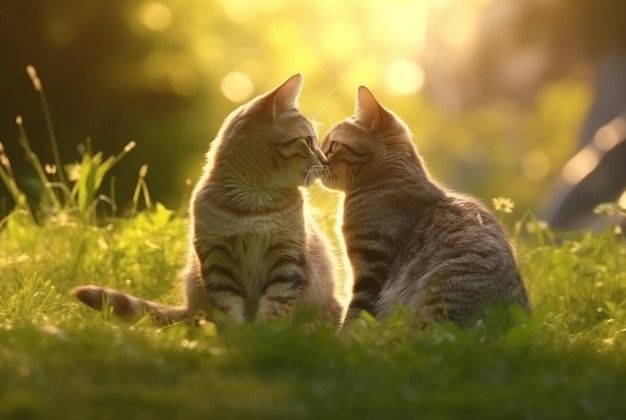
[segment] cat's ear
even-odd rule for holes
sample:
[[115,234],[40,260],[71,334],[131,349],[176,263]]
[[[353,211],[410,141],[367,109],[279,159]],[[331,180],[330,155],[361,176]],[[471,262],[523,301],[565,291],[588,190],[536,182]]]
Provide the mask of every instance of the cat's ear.
[[355,116],[360,123],[371,130],[380,130],[385,127],[390,118],[389,114],[378,102],[369,89],[364,86],[360,86],[357,91],[355,107]]
[[291,77],[281,85],[272,91],[263,98],[263,105],[266,115],[272,118],[283,112],[296,108],[297,104],[297,99],[302,85],[303,79],[302,75],[298,73]]
[[279,87],[275,91],[275,95],[274,106],[276,111],[285,111],[296,107],[297,103],[297,99],[302,85],[303,79],[302,75],[298,73],[291,77]]

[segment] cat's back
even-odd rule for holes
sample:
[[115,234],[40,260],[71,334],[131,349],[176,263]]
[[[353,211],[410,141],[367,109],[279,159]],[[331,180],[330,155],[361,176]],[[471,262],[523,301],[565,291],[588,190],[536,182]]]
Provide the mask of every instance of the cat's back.
[[513,252],[506,234],[503,228],[491,212],[481,203],[472,197],[455,193],[448,193],[445,197],[432,203],[423,210],[413,229],[409,230],[411,236],[419,242],[421,238],[424,242],[425,248],[437,249],[438,254],[447,250],[451,252],[473,251],[485,254],[491,250],[498,256],[514,262]]
[[417,311],[420,319],[425,322],[447,318],[462,324],[473,318],[484,304],[518,304],[525,308],[530,309],[527,295],[515,256],[514,250],[504,230],[494,216],[478,201],[470,197],[457,194],[449,194],[421,210],[412,227],[406,229],[404,241],[391,272],[392,281],[382,293],[379,308],[382,314],[390,312],[395,304],[401,302]]
[[395,269],[401,269],[410,262],[417,262],[423,272],[449,265],[453,270],[461,272],[487,273],[507,275],[518,268],[513,248],[502,226],[485,206],[472,197],[458,194],[449,194],[421,210],[413,226],[405,230],[404,246],[401,251]]

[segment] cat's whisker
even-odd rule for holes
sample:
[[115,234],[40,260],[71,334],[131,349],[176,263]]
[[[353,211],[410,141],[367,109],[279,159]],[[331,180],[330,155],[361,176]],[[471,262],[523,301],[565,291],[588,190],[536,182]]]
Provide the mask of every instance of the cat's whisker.
[[304,186],[308,186],[312,185],[315,181],[315,180],[319,178],[323,170],[323,166],[318,164],[313,164],[315,165],[310,166],[305,175]]
[[322,165],[321,166],[316,174],[317,179],[319,179],[322,184],[328,186],[328,187],[332,187],[332,171],[330,166],[326,164]]

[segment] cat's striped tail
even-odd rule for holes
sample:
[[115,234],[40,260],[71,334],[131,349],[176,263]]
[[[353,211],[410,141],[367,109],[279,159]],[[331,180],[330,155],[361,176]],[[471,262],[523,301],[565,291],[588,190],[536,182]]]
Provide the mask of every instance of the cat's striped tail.
[[116,316],[127,322],[133,322],[137,321],[146,315],[150,316],[154,324],[158,326],[165,326],[184,321],[190,318],[186,308],[177,308],[142,299],[138,297],[115,290],[99,286],[89,285],[76,287],[71,293],[80,301],[92,308],[101,311],[104,309],[110,310]]

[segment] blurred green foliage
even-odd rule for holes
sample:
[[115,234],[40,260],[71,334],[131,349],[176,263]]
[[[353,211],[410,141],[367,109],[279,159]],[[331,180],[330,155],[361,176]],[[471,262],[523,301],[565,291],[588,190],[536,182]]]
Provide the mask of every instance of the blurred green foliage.
[[[320,122],[320,138],[333,123],[351,114],[357,85],[363,84],[371,88],[384,105],[398,113],[412,128],[416,143],[436,178],[451,186],[474,194],[487,201],[496,196],[512,197],[521,213],[534,207],[546,185],[572,151],[579,122],[588,105],[589,95],[585,84],[566,80],[547,87],[534,105],[523,110],[502,102],[464,113],[450,113],[436,107],[425,95],[418,92],[422,77],[419,66],[412,67],[423,39],[419,38],[421,5],[420,1],[304,1],[268,0],[253,2],[240,0],[139,0],[80,1],[10,0],[0,3],[0,53],[3,58],[3,74],[0,80],[0,96],[6,100],[0,110],[0,137],[22,189],[35,196],[40,188],[35,174],[31,173],[17,140],[16,116],[21,115],[34,152],[45,164],[54,162],[42,108],[24,68],[34,65],[46,90],[63,163],[82,160],[76,148],[90,138],[93,149],[111,157],[133,140],[138,146],[101,181],[106,192],[114,176],[119,210],[128,209],[140,166],[148,163],[147,181],[153,200],[177,209],[186,198],[186,179],[195,179],[201,170],[204,152],[226,115],[242,101],[267,90],[299,71],[306,77],[300,105],[303,112]],[[6,212],[10,204],[8,190],[0,189],[0,212]]]

